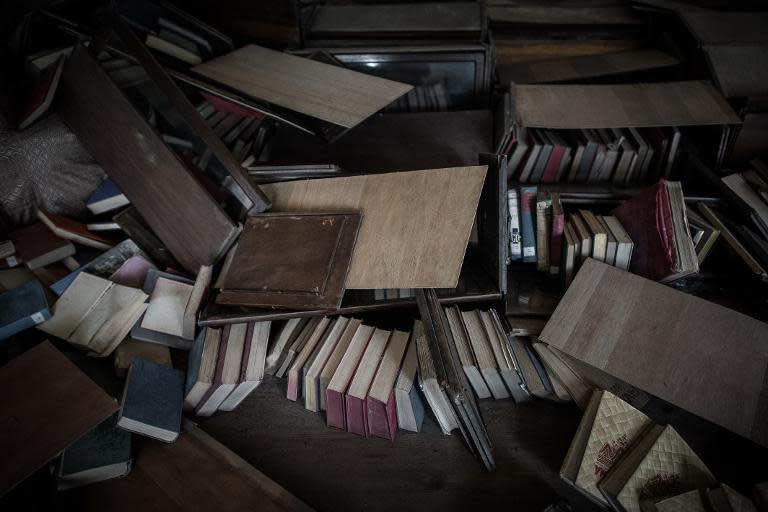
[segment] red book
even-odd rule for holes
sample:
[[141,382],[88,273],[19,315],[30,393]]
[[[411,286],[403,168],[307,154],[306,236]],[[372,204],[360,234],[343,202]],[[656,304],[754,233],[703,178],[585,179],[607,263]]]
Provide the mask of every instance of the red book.
[[386,402],[381,402],[377,400],[373,399],[369,396],[366,401],[367,417],[368,428],[370,435],[380,437],[391,440],[394,440],[398,427],[396,401],[393,388]]
[[233,114],[242,117],[252,117],[258,119],[264,119],[266,116],[262,113],[252,108],[232,101],[208,92],[201,91],[201,94],[205,99],[209,103],[218,111]]
[[391,335],[366,399],[367,429],[370,435],[394,440],[398,426],[397,419],[397,409],[394,388],[410,338],[409,333],[395,330]]
[[677,274],[674,246],[674,232],[670,202],[665,180],[661,179],[657,184],[644,190],[615,209],[613,213],[622,225],[634,243],[630,268],[632,272],[654,280],[667,280]]
[[564,213],[560,199],[559,194],[555,193],[551,194],[552,202],[552,221],[550,245],[550,255],[549,259],[550,267],[550,273],[555,274],[559,273],[560,269],[562,254],[562,244],[564,235],[565,223]]
[[328,426],[346,430],[345,394],[357,369],[363,353],[366,349],[374,331],[374,327],[360,325],[354,335],[347,349],[329,383],[326,393],[326,420]]
[[390,337],[390,332],[382,329],[376,329],[372,336],[356,370],[354,376],[344,397],[344,401],[347,431],[362,436],[368,436],[368,423],[365,402]]
[[554,145],[551,154],[541,178],[541,183],[552,183],[556,182],[562,160],[566,150],[565,146],[559,145]]
[[13,242],[16,248],[15,256],[33,270],[60,260],[75,254],[75,248],[73,244],[55,234],[44,224],[39,222],[10,233],[9,237]]

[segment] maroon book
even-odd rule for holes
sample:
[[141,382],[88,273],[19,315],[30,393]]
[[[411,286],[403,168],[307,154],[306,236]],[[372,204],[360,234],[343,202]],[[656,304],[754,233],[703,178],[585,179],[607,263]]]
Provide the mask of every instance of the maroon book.
[[370,435],[380,437],[391,440],[394,440],[398,428],[395,393],[393,389],[386,403],[379,401],[368,396],[366,400],[367,423]]
[[630,268],[633,273],[658,281],[667,279],[675,274],[674,233],[671,210],[665,182],[662,178],[657,184],[644,190],[615,209],[613,213],[622,225],[634,243]]
[[563,145],[554,145],[553,149],[541,178],[541,183],[552,183],[556,182],[562,160],[564,156],[566,149]]
[[233,114],[242,117],[252,117],[258,119],[263,119],[266,117],[263,113],[243,105],[213,94],[211,93],[201,91],[201,94],[205,99],[209,103],[218,111]]
[[337,391],[334,391],[329,388],[326,393],[326,422],[329,427],[346,430],[346,426],[344,400],[344,394]]
[[558,194],[552,193],[552,222],[550,242],[550,255],[549,259],[550,265],[550,273],[557,274],[560,270],[562,255],[562,243],[564,235],[565,223],[564,213],[560,199]]

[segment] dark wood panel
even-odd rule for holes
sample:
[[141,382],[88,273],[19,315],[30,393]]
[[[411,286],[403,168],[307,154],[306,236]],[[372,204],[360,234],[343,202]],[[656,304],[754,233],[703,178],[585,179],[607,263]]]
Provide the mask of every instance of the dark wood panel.
[[152,129],[140,116],[83,47],[78,46],[68,61],[62,77],[58,98],[58,111],[63,120],[75,133],[94,158],[115,181],[155,233],[179,262],[189,271],[196,273],[201,265],[211,265],[228,246],[238,229]]

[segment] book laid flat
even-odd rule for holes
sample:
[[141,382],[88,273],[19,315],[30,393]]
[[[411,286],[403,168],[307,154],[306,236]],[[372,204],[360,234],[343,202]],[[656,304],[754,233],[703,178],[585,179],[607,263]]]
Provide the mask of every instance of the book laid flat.
[[72,129],[83,144],[141,214],[146,223],[178,262],[189,272],[197,272],[202,265],[211,265],[228,249],[239,229],[176,155],[158,136],[154,130],[139,114],[84,47],[77,46],[68,61],[63,74],[58,100],[58,112],[65,123]]
[[[487,169],[487,166],[477,166],[307,180],[271,184],[262,187],[273,202],[273,211],[299,212],[360,211],[364,219],[359,232],[346,282],[346,289],[384,289],[430,287],[456,288]],[[441,254],[439,265],[434,262],[434,254]]]
[[394,330],[383,354],[379,365],[365,400],[368,430],[370,435],[394,440],[397,429],[397,408],[394,387],[411,333]]
[[129,337],[120,343],[113,353],[115,371],[118,377],[124,378],[134,358],[139,357],[150,360],[169,367],[173,366],[172,364],[170,351],[167,346],[135,340]]
[[0,456],[4,462],[0,466],[0,496],[5,494],[88,432],[107,419],[119,409],[113,399],[48,342],[43,342],[0,367],[0,383],[7,389],[24,390],[23,398],[14,393],[5,393],[0,401],[0,417],[8,419],[0,424]]
[[[762,445],[768,445],[768,421],[765,404],[768,399],[764,377],[768,356],[768,330],[764,323],[742,314],[599,262],[589,258],[577,275],[539,337],[542,341],[572,357],[641,390],[645,391]],[[739,341],[724,344],[723,339]],[[734,375],[733,368],[739,368],[738,375]]]
[[71,488],[125,476],[131,471],[131,433],[117,427],[118,414],[116,413],[63,451],[57,462],[55,473],[57,484],[57,490],[62,491]]
[[220,406],[218,410],[227,411],[234,410],[262,381],[264,372],[271,322],[249,322],[246,334],[246,343],[243,354],[238,384]]
[[137,254],[128,258],[110,277],[110,280],[121,285],[137,288],[142,288],[146,280],[148,274],[150,270],[156,270],[156,266],[142,255]]
[[303,374],[303,383],[302,387],[305,405],[305,408],[314,412],[319,412],[321,409],[321,404],[320,395],[321,391],[320,384],[320,375],[329,359],[346,330],[350,319],[339,315],[334,321],[322,343],[318,348],[311,362],[306,365]]
[[75,248],[72,243],[56,235],[41,221],[9,233],[9,238],[14,244],[16,251],[15,258],[24,262],[29,269],[33,270],[64,259],[75,254]]
[[37,280],[33,280],[0,294],[0,341],[43,322],[51,318],[45,291],[42,286]]
[[613,214],[626,231],[634,244],[630,266],[630,271],[651,279],[667,282],[698,272],[699,268],[694,245],[691,239],[682,190],[679,183],[662,180],[655,185],[644,190],[615,209]]
[[111,178],[106,177],[87,200],[86,205],[93,215],[98,215],[107,212],[109,212],[130,204],[128,200],[116,184]]
[[670,483],[681,492],[714,485],[716,480],[703,462],[671,426],[655,425],[648,430],[633,446],[619,462],[613,466],[599,483],[598,488],[613,507],[630,512],[640,512],[640,498],[662,497],[669,492]]
[[491,397],[491,392],[482,375],[466,328],[461,317],[462,313],[457,306],[445,308],[446,316],[455,342],[457,351],[464,371],[478,398],[482,399]]
[[329,356],[320,373],[317,380],[317,407],[324,412],[327,408],[327,392],[330,382],[333,377],[355,336],[357,330],[361,324],[361,320],[352,318],[347,324],[332,352]]
[[419,432],[423,422],[425,411],[423,402],[416,381],[419,362],[418,361],[417,348],[414,335],[417,332],[413,329],[403,361],[394,388],[398,429],[414,432]]
[[197,337],[189,354],[188,366],[186,375],[183,406],[184,410],[190,411],[195,409],[213,384],[221,338],[221,329],[217,329],[208,327],[201,330]]
[[360,214],[266,214],[248,217],[238,242],[227,257],[218,285],[220,291],[216,298],[217,303],[250,306],[296,309],[336,308],[340,305],[362,218]]
[[84,272],[79,274],[54,305],[52,317],[38,326],[40,330],[85,349],[100,357],[108,356],[126,336],[146,309],[145,301],[148,296],[140,290],[116,284],[108,280]]
[[120,412],[117,425],[125,430],[150,437],[165,442],[174,442],[178,437],[181,429],[182,409],[184,398],[184,372],[138,357],[134,360],[129,370],[122,397]]
[[347,423],[345,405],[345,395],[354,376],[361,358],[376,328],[369,326],[359,325],[350,343],[328,385],[326,395],[326,420],[328,426],[346,430]]
[[37,210],[37,218],[43,223],[55,234],[61,238],[75,242],[85,246],[103,250],[107,250],[111,248],[115,245],[116,241],[111,238],[99,235],[88,230],[84,224],[65,217],[41,210]]
[[260,100],[346,128],[351,128],[411,90],[412,86],[364,74],[340,67],[252,45],[247,45],[231,53],[208,61],[192,68],[193,72],[211,79],[246,96]]
[[324,338],[328,332],[331,320],[327,317],[323,317],[316,325],[314,329],[292,363],[287,373],[288,377],[287,396],[289,400],[295,401],[299,398],[300,394],[302,370],[306,362],[310,358],[316,347]]
[[199,416],[210,416],[215,413],[224,401],[234,389],[238,382],[246,339],[248,324],[240,323],[236,324],[230,324],[224,327],[217,357],[213,383],[202,398],[195,409],[195,414]]
[[392,332],[382,329],[375,329],[355,371],[354,375],[344,396],[344,406],[346,418],[346,430],[351,433],[366,437],[370,434],[368,419],[366,412],[365,401],[389,341],[392,337]]

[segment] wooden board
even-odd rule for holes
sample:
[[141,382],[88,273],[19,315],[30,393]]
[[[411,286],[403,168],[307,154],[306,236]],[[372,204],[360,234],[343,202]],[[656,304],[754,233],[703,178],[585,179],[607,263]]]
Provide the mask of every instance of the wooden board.
[[708,45],[703,48],[709,64],[713,77],[721,91],[726,98],[750,97],[759,97],[768,95],[768,47],[760,45]]
[[172,151],[166,146],[148,123],[140,117],[120,91],[83,47],[78,46],[67,61],[58,93],[58,113],[94,158],[114,180],[154,232],[178,261],[190,272],[197,273],[201,265],[211,265],[227,247],[237,232],[237,228],[201,185],[188,171]]
[[221,304],[294,309],[334,309],[340,305],[344,291],[345,282],[361,221],[361,214],[266,214],[248,218],[238,243],[225,265],[220,293],[215,300]]
[[412,86],[372,76],[342,68],[252,45],[248,45],[233,52],[194,67],[192,71],[253,98],[258,99],[347,128],[351,128],[411,90]]
[[457,284],[486,173],[487,166],[475,166],[299,181],[266,185],[262,187],[272,201],[274,212],[297,212],[362,211],[363,219],[346,284],[346,288],[454,288]]
[[43,342],[0,368],[0,386],[7,391],[0,396],[0,472],[0,497],[58,455],[67,447],[118,410],[118,404],[62,354],[48,342]]
[[540,339],[567,354],[636,387],[763,445],[768,447],[768,325],[742,314],[593,260],[587,259],[541,334]]

